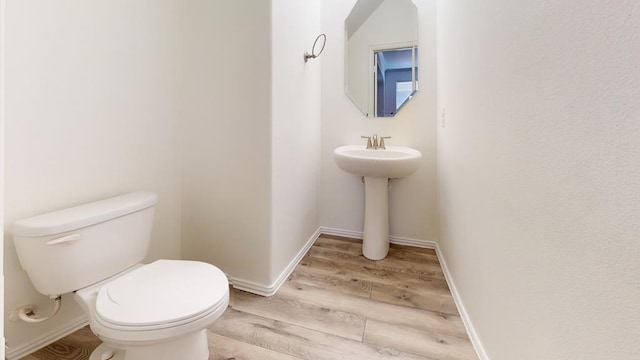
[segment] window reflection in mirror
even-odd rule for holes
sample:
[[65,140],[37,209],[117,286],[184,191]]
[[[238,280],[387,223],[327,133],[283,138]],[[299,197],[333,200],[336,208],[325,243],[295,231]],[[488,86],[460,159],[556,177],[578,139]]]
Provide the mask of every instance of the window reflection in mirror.
[[384,50],[378,50],[374,52],[374,68],[376,69],[374,91],[374,101],[375,117],[393,117],[400,109],[413,95],[418,90],[417,75],[418,69],[417,64],[417,47],[404,48]]
[[[417,8],[412,0],[358,0],[345,21],[345,93],[367,117],[390,117],[395,115],[411,98],[417,89],[418,60],[417,55],[418,33],[418,23]],[[387,71],[390,76],[392,71],[399,70],[388,67],[380,69],[374,64],[387,61],[392,62],[391,57],[405,57],[405,63],[410,62],[413,76],[407,80],[387,81]],[[411,91],[407,90],[407,85],[400,84],[396,91],[396,84],[411,80]],[[408,56],[403,53],[403,49],[413,53]]]

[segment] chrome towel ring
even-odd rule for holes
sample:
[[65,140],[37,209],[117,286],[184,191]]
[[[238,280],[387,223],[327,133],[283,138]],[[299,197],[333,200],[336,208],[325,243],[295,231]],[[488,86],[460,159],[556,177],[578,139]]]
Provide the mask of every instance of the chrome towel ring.
[[[310,55],[306,50],[304,53],[304,59],[305,63],[310,59],[314,59],[318,57],[323,51],[326,44],[326,35],[323,33],[318,36],[314,42],[312,49],[312,53]],[[321,39],[322,37],[322,44],[319,51],[316,54],[316,47],[318,44],[318,40]]]

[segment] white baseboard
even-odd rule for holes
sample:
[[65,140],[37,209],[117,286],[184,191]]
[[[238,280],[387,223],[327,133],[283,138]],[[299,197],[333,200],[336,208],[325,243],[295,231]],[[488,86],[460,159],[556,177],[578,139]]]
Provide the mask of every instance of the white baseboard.
[[437,249],[437,243],[434,241],[416,239],[406,238],[400,237],[390,236],[390,243],[395,244],[409,246],[424,248],[433,249]]
[[334,228],[324,227],[320,227],[319,229],[319,233],[329,235],[346,237],[350,238],[361,239],[363,238],[363,232],[361,231],[356,231],[346,230]]
[[490,360],[490,359],[473,325],[464,305],[464,304],[449,270],[444,256],[437,243],[436,243],[435,250],[443,271],[444,275],[461,318],[469,336],[475,351],[478,356],[479,360]]
[[315,231],[315,232],[307,241],[298,253],[281,273],[273,284],[266,286],[265,285],[235,277],[229,275],[229,281],[234,288],[245,291],[264,296],[272,296],[288,278],[310,248],[320,235],[320,228]]
[[[390,243],[401,245],[411,246],[423,248],[436,249],[437,244],[435,241],[407,238],[394,236],[390,236],[389,239]],[[345,230],[333,228],[324,227],[320,227],[319,231],[323,234],[353,238],[358,239],[363,239],[363,232],[359,231],[355,231]]]
[[17,360],[45,347],[54,342],[80,329],[88,324],[87,318],[83,316],[83,317],[77,319],[54,331],[34,339],[30,342],[21,346],[15,347],[9,347],[6,354],[6,360]]

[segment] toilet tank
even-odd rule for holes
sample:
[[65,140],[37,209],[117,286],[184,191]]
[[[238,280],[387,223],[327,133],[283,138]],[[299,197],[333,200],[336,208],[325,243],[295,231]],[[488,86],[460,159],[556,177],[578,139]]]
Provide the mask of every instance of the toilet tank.
[[15,221],[10,228],[20,264],[27,273],[36,290],[43,294],[53,297],[80,289],[110,277],[138,263],[146,256],[149,245],[155,205],[157,201],[156,194],[148,192],[135,192]]

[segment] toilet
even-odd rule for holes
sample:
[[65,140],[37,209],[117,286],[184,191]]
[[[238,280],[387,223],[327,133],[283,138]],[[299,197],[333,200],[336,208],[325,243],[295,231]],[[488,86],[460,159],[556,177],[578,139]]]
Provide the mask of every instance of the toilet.
[[37,291],[52,298],[74,292],[74,298],[86,312],[91,330],[104,342],[91,354],[91,360],[167,360],[171,359],[194,360],[206,360],[209,356],[206,328],[222,315],[229,303],[229,287],[226,275],[217,267],[203,262],[180,260],[159,260],[146,264],[140,263],[146,256],[150,240],[157,195],[149,192],[135,192],[16,221],[10,228],[19,260]]

